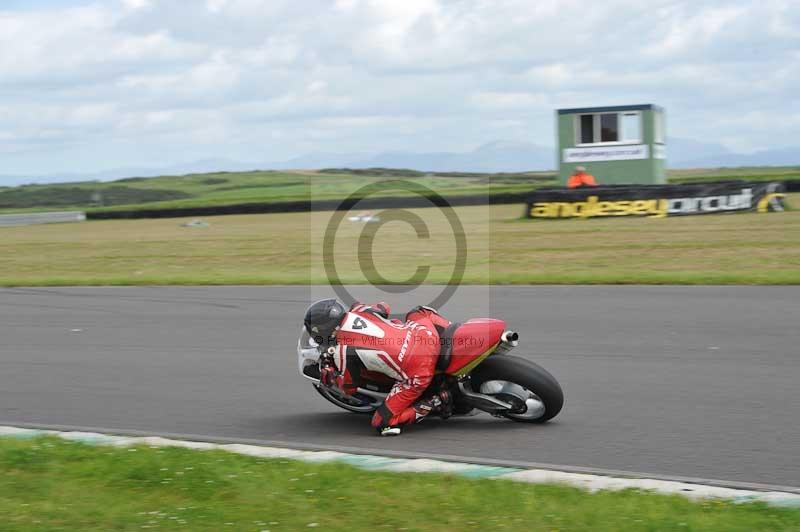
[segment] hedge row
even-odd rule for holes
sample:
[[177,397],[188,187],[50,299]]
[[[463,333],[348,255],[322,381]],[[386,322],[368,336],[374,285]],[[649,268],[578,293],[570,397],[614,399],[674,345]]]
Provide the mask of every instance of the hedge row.
[[0,190],[0,208],[60,207],[69,207],[96,204],[98,199],[105,205],[126,205],[150,202],[186,199],[191,198],[190,194],[178,190],[146,189],[117,185],[95,190],[89,187],[33,185]]
[[[420,196],[406,197],[352,198],[346,200],[326,200],[256,203],[216,206],[149,209],[102,211],[87,212],[87,219],[128,219],[190,217],[241,214],[257,214],[349,210],[355,207],[362,210],[427,207],[436,204],[436,200]],[[460,206],[524,203],[527,195],[522,193],[505,193],[503,194],[455,196],[446,199],[446,204],[453,207]]]

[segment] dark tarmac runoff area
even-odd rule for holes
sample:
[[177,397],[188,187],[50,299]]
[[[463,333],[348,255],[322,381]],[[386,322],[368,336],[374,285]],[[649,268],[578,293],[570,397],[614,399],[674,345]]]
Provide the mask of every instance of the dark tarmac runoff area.
[[[0,425],[88,427],[159,434],[178,434],[224,440],[246,439],[275,444],[415,456],[448,455],[499,463],[538,464],[800,487],[800,287],[554,286],[460,287],[441,311],[453,321],[485,316],[504,318],[521,336],[520,346],[512,353],[540,363],[561,382],[566,398],[563,413],[546,425],[528,425],[481,415],[423,422],[397,438],[377,438],[365,416],[343,412],[324,401],[298,373],[295,347],[302,315],[309,302],[330,293],[327,287],[137,287],[0,289]],[[388,294],[370,286],[352,289],[359,300],[388,300],[397,314],[433,298],[442,287],[429,286],[409,294]]]

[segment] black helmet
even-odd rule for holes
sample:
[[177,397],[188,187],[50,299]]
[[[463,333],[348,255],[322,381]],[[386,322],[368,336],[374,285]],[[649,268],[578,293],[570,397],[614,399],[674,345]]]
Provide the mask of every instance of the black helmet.
[[332,298],[318,301],[312,304],[307,310],[304,317],[304,325],[310,336],[314,338],[317,343],[322,344],[328,343],[331,336],[343,318],[346,312],[346,307],[337,300]]

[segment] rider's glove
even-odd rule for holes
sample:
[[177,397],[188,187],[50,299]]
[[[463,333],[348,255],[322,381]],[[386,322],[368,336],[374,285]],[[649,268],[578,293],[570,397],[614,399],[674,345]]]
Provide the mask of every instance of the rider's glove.
[[332,360],[329,356],[322,356],[319,361],[320,375],[320,382],[323,386],[330,387],[335,386],[338,375],[339,376],[335,366]]
[[338,375],[335,369],[331,366],[325,366],[320,369],[320,382],[323,386],[330,387],[334,386]]

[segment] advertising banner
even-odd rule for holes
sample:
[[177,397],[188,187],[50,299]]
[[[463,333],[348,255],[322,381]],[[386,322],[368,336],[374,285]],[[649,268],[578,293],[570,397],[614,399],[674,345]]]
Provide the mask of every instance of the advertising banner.
[[649,146],[645,144],[640,145],[623,145],[615,146],[585,147],[567,148],[563,150],[563,163],[593,162],[627,160],[633,160],[648,159],[649,155]]
[[538,189],[527,198],[526,217],[538,219],[558,219],[627,216],[654,217],[680,216],[702,214],[738,212],[779,212],[784,210],[784,188],[781,183],[729,181],[709,183],[676,185],[629,185],[589,187],[574,189]]

